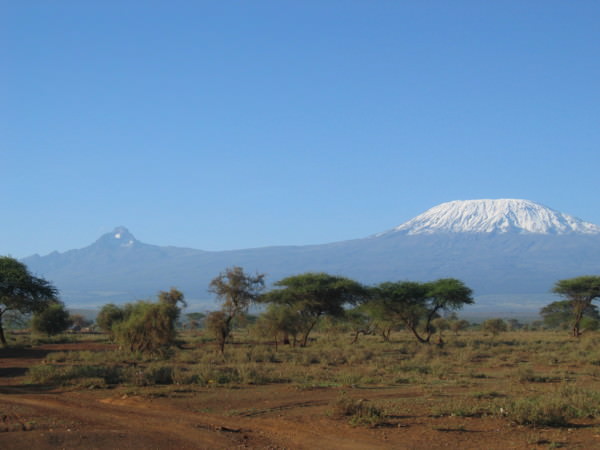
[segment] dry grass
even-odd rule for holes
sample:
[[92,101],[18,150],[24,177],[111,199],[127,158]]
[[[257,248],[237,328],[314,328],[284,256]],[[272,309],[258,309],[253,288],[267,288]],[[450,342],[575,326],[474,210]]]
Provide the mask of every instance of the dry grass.
[[[482,417],[487,416],[502,417],[513,423],[532,426],[566,426],[575,420],[600,416],[600,391],[596,390],[600,374],[600,334],[589,334],[578,341],[560,332],[508,332],[492,338],[475,331],[448,337],[445,347],[418,344],[408,333],[396,332],[391,343],[384,343],[379,337],[365,336],[355,345],[350,344],[351,336],[345,333],[320,335],[306,348],[282,346],[276,351],[271,343],[251,341],[252,337],[247,332],[234,334],[233,344],[226,345],[225,356],[221,355],[211,341],[197,332],[182,335],[182,346],[167,358],[149,358],[144,355],[123,353],[116,350],[98,352],[82,351],[50,353],[42,365],[30,367],[28,382],[39,384],[102,387],[122,385],[139,387],[161,385],[192,385],[204,388],[218,388],[285,383],[300,389],[311,389],[324,387],[343,389],[405,386],[419,390],[427,400],[428,416]],[[334,416],[351,417],[354,424],[376,425],[385,419],[385,411],[395,409],[394,403],[383,409],[363,401],[360,405],[346,397],[334,405]],[[348,410],[343,414],[339,413],[340,408]]]

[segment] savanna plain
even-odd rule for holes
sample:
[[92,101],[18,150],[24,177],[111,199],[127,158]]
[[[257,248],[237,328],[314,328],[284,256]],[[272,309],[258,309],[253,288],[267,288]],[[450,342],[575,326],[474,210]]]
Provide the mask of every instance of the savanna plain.
[[121,351],[104,333],[71,333],[44,339],[11,333],[9,346],[0,350],[0,449],[84,448],[89,449],[160,448],[366,449],[375,448],[480,448],[491,449],[600,448],[600,335],[592,331],[574,339],[565,331],[511,331],[494,334],[473,328],[444,334],[444,345],[418,343],[408,331],[394,331],[387,340],[377,335],[355,336],[347,330],[323,324],[305,347],[276,344],[253,334],[251,326],[236,328],[222,354],[210,335],[204,329],[179,331],[176,344],[167,355],[153,356]]

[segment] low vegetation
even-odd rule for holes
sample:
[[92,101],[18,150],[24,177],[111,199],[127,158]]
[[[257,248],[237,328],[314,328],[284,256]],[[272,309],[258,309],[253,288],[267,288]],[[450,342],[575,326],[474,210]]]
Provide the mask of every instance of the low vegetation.
[[[330,404],[328,415],[356,426],[379,426],[415,412],[432,417],[464,417],[501,419],[513,424],[534,427],[565,427],[600,417],[600,391],[597,387],[600,376],[600,336],[591,335],[574,341],[559,332],[539,331],[505,331],[500,339],[475,329],[465,330],[458,336],[449,335],[445,346],[424,346],[414,339],[410,331],[398,331],[389,343],[374,334],[364,336],[357,344],[352,344],[353,333],[323,325],[315,331],[315,339],[309,346],[275,345],[270,339],[259,339],[261,326],[259,322],[248,329],[237,329],[231,335],[232,342],[223,353],[215,346],[209,330],[179,333],[181,345],[168,354],[150,354],[115,348],[99,352],[79,351],[49,353],[43,363],[29,368],[27,383],[105,389],[120,386],[139,388],[158,386],[183,386],[216,389],[285,384],[299,390],[332,389],[340,391],[338,398]],[[405,390],[413,395],[409,398],[391,396],[384,401],[369,398],[369,391],[389,388]]]
[[[92,389],[133,389],[140,394],[156,395],[158,388],[213,391],[277,385],[303,392],[321,389],[337,393],[335,400],[328,402],[324,417],[366,427],[405,426],[405,417],[425,417],[432,421],[459,418],[501,421],[511,426],[562,428],[589,424],[600,425],[600,334],[591,330],[582,335],[583,318],[595,319],[597,311],[588,304],[596,286],[589,278],[556,284],[574,299],[579,288],[584,289],[585,298],[548,305],[542,325],[552,323],[555,330],[542,329],[513,320],[489,319],[480,324],[471,324],[456,315],[462,306],[473,302],[470,289],[458,280],[444,279],[426,283],[405,282],[385,283],[370,289],[346,278],[313,272],[280,280],[272,291],[263,294],[263,275],[250,276],[236,266],[221,273],[210,286],[221,301],[221,309],[207,314],[190,313],[178,328],[185,296],[176,289],[158,292],[156,301],[139,301],[121,306],[107,305],[99,313],[95,326],[104,333],[88,338],[103,346],[101,350],[63,351],[49,352],[42,363],[28,368],[26,383]],[[59,302],[35,314],[34,326],[42,332],[41,323],[68,323],[69,319]],[[247,310],[253,302],[266,305],[263,313],[252,321]],[[12,345],[31,345],[23,335]],[[574,331],[571,337],[564,331],[566,322]],[[392,395],[373,395],[388,390]],[[71,339],[87,339],[73,334]]]

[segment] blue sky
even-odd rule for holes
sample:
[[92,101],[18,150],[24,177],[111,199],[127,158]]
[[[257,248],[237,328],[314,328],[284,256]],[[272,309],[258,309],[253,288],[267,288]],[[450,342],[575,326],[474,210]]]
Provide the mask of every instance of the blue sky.
[[442,202],[459,199],[492,198],[527,198],[600,225],[599,171],[600,161],[600,3],[596,1],[324,1],[64,1],[23,1],[0,4],[0,209],[0,253],[20,257],[82,247],[122,224],[144,242],[216,250],[291,244],[322,243],[367,236],[393,227]]

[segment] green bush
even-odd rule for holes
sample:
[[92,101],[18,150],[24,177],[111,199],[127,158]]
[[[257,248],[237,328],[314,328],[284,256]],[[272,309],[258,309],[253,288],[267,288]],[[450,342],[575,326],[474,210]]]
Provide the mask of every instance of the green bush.
[[124,320],[125,316],[125,311],[121,308],[113,304],[105,304],[101,309],[96,318],[96,324],[103,332],[107,333],[113,338],[113,326],[118,323]]
[[38,313],[34,314],[31,322],[32,328],[36,332],[44,334],[48,336],[53,336],[61,333],[65,331],[70,327],[72,323],[70,319],[69,314],[62,303],[53,303],[49,307]]
[[174,343],[176,336],[175,322],[179,312],[176,306],[165,302],[157,303],[152,303],[144,301],[140,301],[133,304],[127,304],[126,315],[124,320],[113,325],[113,331],[117,342],[121,347],[133,352],[165,355]]

